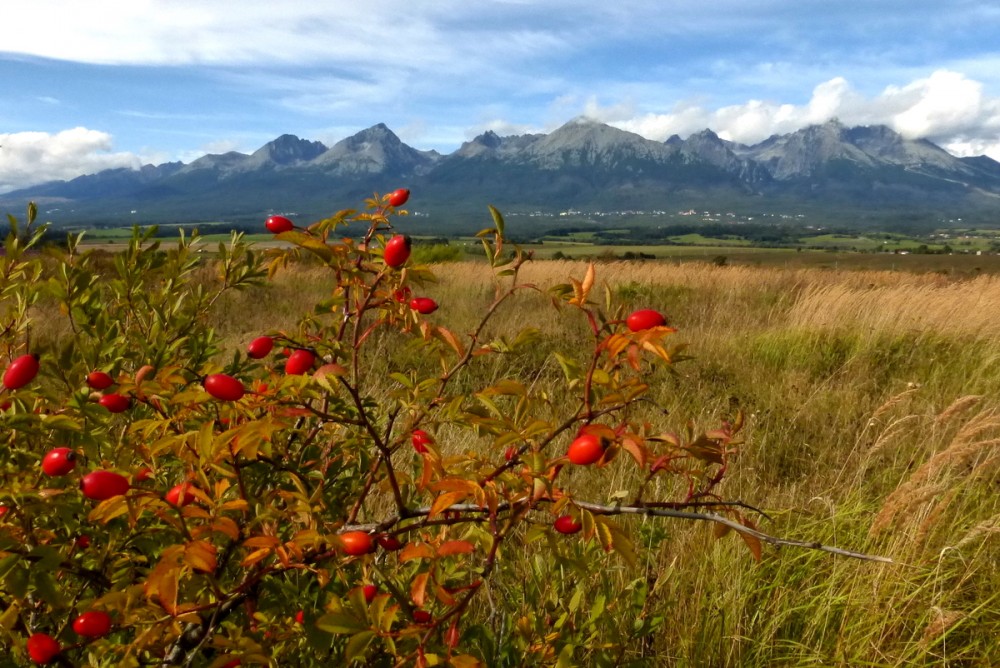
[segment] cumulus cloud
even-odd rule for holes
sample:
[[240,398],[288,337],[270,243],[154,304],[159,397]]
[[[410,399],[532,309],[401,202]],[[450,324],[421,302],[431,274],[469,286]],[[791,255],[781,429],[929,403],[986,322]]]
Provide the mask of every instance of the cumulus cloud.
[[652,139],[664,140],[675,133],[683,137],[709,127],[725,139],[750,144],[761,141],[772,135],[789,133],[808,125],[820,123],[836,118],[847,125],[887,125],[908,138],[926,138],[959,155],[988,155],[1000,161],[1000,98],[985,96],[982,84],[954,71],[940,70],[905,85],[890,85],[876,95],[867,97],[854,90],[846,79],[837,77],[816,86],[809,101],[802,105],[753,100],[741,104],[712,109],[696,104],[679,104],[668,113],[648,113],[621,120],[619,104],[603,107],[591,102],[584,105],[585,114]]
[[123,167],[138,168],[141,162],[138,156],[127,152],[113,152],[112,136],[107,133],[82,127],[77,127],[53,134],[42,132],[25,132],[0,134],[0,193],[9,192],[13,190],[46,181],[74,178],[82,174],[92,173],[105,169]]

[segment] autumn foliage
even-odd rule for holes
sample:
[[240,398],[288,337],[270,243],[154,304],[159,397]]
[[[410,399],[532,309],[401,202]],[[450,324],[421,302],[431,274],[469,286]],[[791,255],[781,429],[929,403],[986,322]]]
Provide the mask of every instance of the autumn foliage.
[[[498,380],[474,373],[478,365],[540,345],[539,331],[528,327],[512,338],[490,339],[487,326],[515,306],[518,292],[539,289],[519,279],[527,256],[505,240],[503,217],[491,207],[492,226],[479,233],[495,291],[471,330],[451,330],[447,304],[436,304],[432,269],[410,262],[409,239],[394,234],[391,220],[410,192],[370,199],[364,212],[346,211],[304,227],[275,216],[266,225],[285,246],[260,253],[237,236],[209,256],[187,237],[167,249],[138,229],[127,248],[102,265],[72,237],[66,247],[36,253],[41,231],[13,220],[0,264],[3,384],[0,418],[0,652],[80,665],[252,665],[341,665],[349,663],[471,666],[502,663],[570,661],[585,639],[558,625],[504,654],[511,628],[484,615],[492,580],[506,560],[530,545],[544,552],[571,541],[584,567],[598,569],[608,560],[635,561],[636,547],[619,514],[705,519],[738,532],[758,559],[762,546],[744,507],[726,502],[716,493],[737,450],[741,416],[720,416],[716,430],[669,432],[642,403],[648,388],[680,356],[673,327],[652,307],[631,318],[599,284],[596,267],[549,291],[555,318],[588,334],[587,349],[555,350],[547,358],[571,402],[532,389],[523,370]],[[212,308],[228,290],[263,290],[268,277],[307,257],[328,269],[329,292],[292,330],[256,333],[237,353],[224,356],[211,326]],[[616,506],[591,481],[612,472],[630,487]],[[368,373],[375,356],[395,355],[386,378]],[[61,316],[42,333],[35,319],[42,308]]]

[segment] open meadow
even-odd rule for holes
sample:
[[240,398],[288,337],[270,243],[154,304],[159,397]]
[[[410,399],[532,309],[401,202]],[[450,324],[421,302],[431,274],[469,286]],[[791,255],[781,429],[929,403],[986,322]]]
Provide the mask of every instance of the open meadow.
[[[768,533],[892,558],[893,564],[855,560],[806,549],[765,547],[758,563],[735,534],[716,539],[710,524],[648,518],[624,523],[642,548],[634,566],[611,554],[606,563],[555,591],[538,577],[551,553],[539,539],[522,552],[503,552],[501,570],[482,599],[478,615],[507,620],[506,633],[537,639],[566,630],[566,614],[593,647],[607,642],[616,665],[759,666],[792,665],[897,666],[988,666],[1000,657],[1000,381],[1000,278],[809,268],[714,266],[710,263],[612,262],[597,264],[597,282],[632,308],[652,307],[665,311],[692,358],[650,375],[649,420],[669,429],[682,429],[688,419],[705,429],[741,409],[746,416],[745,444],[720,492],[768,513],[758,526]],[[262,332],[288,327],[330,287],[323,269],[300,265],[281,271],[270,286],[231,295],[217,306],[216,331],[234,350]],[[557,318],[544,287],[585,274],[583,261],[538,261],[524,266],[522,279],[540,287],[504,305],[492,337],[534,323],[545,335],[531,353],[544,371],[520,379],[538,393],[559,373],[555,360],[546,360],[550,344],[585,345],[583,316]],[[492,295],[488,270],[479,262],[455,262],[433,267],[440,281],[423,290],[442,305],[433,318],[459,333],[469,329]],[[387,372],[422,360],[407,358],[388,335],[372,355],[369,383],[388,383]],[[612,504],[629,483],[616,460],[589,491],[588,500]],[[500,357],[477,373],[516,378],[528,360]],[[442,450],[460,451],[469,444],[441,439]],[[573,548],[566,547],[566,569],[572,569]],[[527,654],[525,664],[544,661]]]

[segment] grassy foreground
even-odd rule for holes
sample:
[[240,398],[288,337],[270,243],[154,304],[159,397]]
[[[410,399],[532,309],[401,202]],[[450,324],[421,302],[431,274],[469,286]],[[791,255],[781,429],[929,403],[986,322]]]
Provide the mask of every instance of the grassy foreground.
[[[747,415],[746,445],[722,493],[767,511],[759,527],[768,533],[891,557],[892,565],[846,559],[815,551],[765,547],[759,564],[735,535],[716,539],[709,525],[648,519],[625,524],[645,550],[634,567],[612,554],[588,575],[565,578],[556,590],[535,578],[552,547],[538,540],[521,553],[505,553],[502,573],[484,594],[482,616],[511,620],[508,634],[541,639],[571,613],[591,646],[614,645],[613,661],[597,652],[591,665],[760,666],[789,665],[899,666],[989,666],[1000,657],[1000,370],[1000,278],[957,279],[935,274],[620,262],[598,265],[598,281],[636,307],[655,307],[667,312],[695,359],[677,364],[676,375],[658,372],[649,379],[656,389],[649,419],[676,430],[689,419],[708,427],[738,407]],[[321,268],[297,267],[280,274],[271,286],[231,297],[221,310],[216,330],[235,348],[265,331],[289,327],[327,288]],[[470,326],[492,294],[485,269],[475,262],[436,266],[440,282],[423,290],[442,305],[434,316],[459,333]],[[583,324],[569,332],[543,293],[524,294],[501,315],[496,336],[534,322],[551,342],[585,335]],[[523,278],[541,287],[583,275],[585,263],[546,261],[527,266]],[[588,500],[610,504],[629,483],[615,464],[597,475]],[[519,363],[507,358],[481,373],[518,375]],[[559,545],[562,557],[591,558],[577,546]],[[381,353],[400,364],[388,338]],[[528,655],[526,666],[557,659]],[[542,392],[546,374],[528,379]],[[384,376],[373,359],[372,383]],[[554,360],[544,367],[558,374]],[[534,354],[546,356],[544,343]]]

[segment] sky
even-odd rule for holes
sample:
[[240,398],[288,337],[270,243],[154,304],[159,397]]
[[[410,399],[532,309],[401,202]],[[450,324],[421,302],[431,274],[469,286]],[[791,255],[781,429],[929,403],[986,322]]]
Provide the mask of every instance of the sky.
[[1000,161],[1000,0],[324,0],[269,1],[247,0],[33,0],[0,4],[0,192],[116,167],[181,160],[233,150],[249,153],[285,132],[329,145],[382,121],[411,147],[448,153],[487,129],[502,135],[549,131],[582,114],[657,141],[710,128],[724,138],[749,144],[836,117],[847,126],[884,124],[911,138],[927,138],[957,155],[988,155]]

